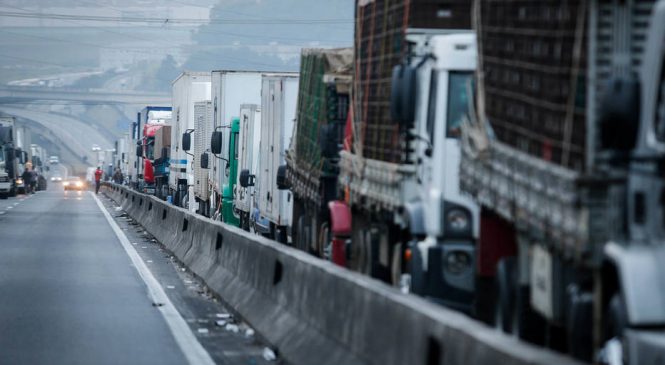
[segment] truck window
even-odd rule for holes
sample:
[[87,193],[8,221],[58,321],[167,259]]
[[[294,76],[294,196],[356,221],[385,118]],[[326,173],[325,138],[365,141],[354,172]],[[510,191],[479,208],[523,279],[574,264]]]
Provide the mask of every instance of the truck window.
[[450,72],[449,77],[449,84],[447,106],[447,123],[446,138],[459,138],[460,134],[460,130],[462,122],[467,115],[469,99],[467,89],[469,84],[472,80],[473,76],[473,72]]
[[435,123],[436,113],[436,107],[437,87],[439,74],[436,70],[432,70],[430,78],[429,97],[428,103],[427,118],[427,122],[426,126],[430,142],[433,145],[435,141],[434,134]]
[[234,151],[234,159],[237,160],[239,155],[239,148],[238,133],[234,133],[233,135]]
[[147,159],[152,160],[154,159],[154,137],[151,137],[147,139],[146,144],[146,155]]

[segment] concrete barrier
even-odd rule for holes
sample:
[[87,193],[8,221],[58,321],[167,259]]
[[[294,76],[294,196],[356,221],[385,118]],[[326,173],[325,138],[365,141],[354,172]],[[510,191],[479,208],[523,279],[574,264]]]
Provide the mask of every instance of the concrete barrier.
[[[227,304],[275,347],[287,362],[298,364],[555,364],[573,364],[574,360],[550,351],[519,342],[459,313],[431,303],[418,297],[404,294],[382,283],[283,245],[186,211],[151,197],[120,187],[118,191],[103,191],[117,202],[209,286]],[[145,202],[152,203],[152,211],[145,208]],[[140,203],[139,197],[144,198],[143,206],[136,208]]]

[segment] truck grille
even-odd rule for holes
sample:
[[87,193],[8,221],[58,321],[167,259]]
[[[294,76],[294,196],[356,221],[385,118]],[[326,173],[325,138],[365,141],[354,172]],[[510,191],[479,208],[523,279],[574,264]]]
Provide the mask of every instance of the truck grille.
[[4,183],[9,182],[9,177],[7,176],[0,176],[0,183]]

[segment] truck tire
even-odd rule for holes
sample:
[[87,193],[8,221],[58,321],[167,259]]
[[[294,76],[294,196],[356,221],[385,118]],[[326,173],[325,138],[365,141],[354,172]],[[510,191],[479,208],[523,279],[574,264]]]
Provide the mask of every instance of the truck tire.
[[509,333],[518,338],[535,344],[542,345],[544,344],[546,330],[546,321],[532,309],[530,303],[530,287],[518,284],[518,272],[517,263],[515,257],[509,257],[501,260],[497,265],[496,282],[497,297],[495,311],[495,327],[506,333]]
[[16,188],[14,187],[12,187],[9,192],[9,197],[16,197],[17,193]]
[[627,317],[625,304],[623,298],[620,293],[615,293],[612,297],[609,302],[606,314],[606,321],[604,331],[604,340],[606,341],[615,337],[619,338],[622,336],[627,324]]
[[600,353],[600,363],[609,363],[608,354],[612,346],[616,351],[616,347],[619,346],[622,353],[624,353],[622,337],[627,324],[627,317],[625,303],[621,294],[616,292],[611,298],[608,304],[605,314],[606,319],[603,330],[603,342]]
[[302,215],[300,215],[297,220],[295,230],[296,232],[294,242],[295,248],[299,249],[300,250],[305,250],[305,246],[304,219],[305,217]]
[[8,199],[8,197],[9,193],[1,193],[0,195],[0,199],[4,200],[7,199]]
[[496,328],[506,333],[513,333],[513,320],[516,292],[515,288],[517,279],[516,274],[516,266],[515,257],[508,257],[500,260],[496,269],[495,284],[496,292],[495,309],[494,324]]
[[277,226],[275,232],[275,240],[283,244],[288,244],[287,226]]
[[531,343],[542,346],[545,342],[545,336],[547,328],[547,323],[542,317],[531,308],[530,301],[530,290],[529,286],[517,286],[517,295],[513,323],[513,334],[517,335],[518,338]]
[[570,314],[567,320],[567,330],[568,350],[569,354],[578,359],[586,362],[591,363],[593,359],[593,336],[592,332],[593,304],[593,296],[591,293],[578,290],[573,290],[570,296],[569,301]]
[[402,262],[403,254],[402,243],[400,242],[393,246],[391,261],[391,281],[393,286],[398,287],[401,282],[401,278],[403,273]]

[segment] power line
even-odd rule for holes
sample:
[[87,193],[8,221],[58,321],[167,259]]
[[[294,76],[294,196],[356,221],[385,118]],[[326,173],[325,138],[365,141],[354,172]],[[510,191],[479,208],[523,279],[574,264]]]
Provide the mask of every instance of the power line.
[[75,106],[106,106],[129,105],[146,105],[146,103],[134,102],[120,102],[86,101],[61,101],[53,100],[55,101],[45,100],[23,100],[21,101],[0,101],[0,105],[28,105],[49,106],[53,105],[58,106],[66,106],[70,105]]
[[[274,67],[278,65],[274,64],[270,64],[243,59],[227,56],[220,56],[216,54],[204,51],[200,51],[201,53],[208,54],[208,59],[216,61],[223,61],[240,62],[244,64],[252,64],[258,67]],[[83,26],[92,28],[96,29],[113,34],[121,35],[122,36],[133,39],[140,40],[152,43],[158,42],[170,46],[174,46],[170,43],[159,40],[146,38],[119,32],[111,31],[107,29],[100,27],[80,24],[80,22],[68,20],[65,21]],[[29,10],[13,6],[6,6],[23,11],[27,11]]]
[[43,64],[62,67],[67,68],[72,67],[70,66],[64,65],[62,64],[44,61],[28,58],[13,56],[8,55],[6,54],[0,53],[0,57],[18,60],[35,63]]
[[291,25],[314,24],[352,24],[354,20],[342,19],[237,19],[231,18],[227,19],[215,18],[205,19],[201,18],[197,19],[193,18],[164,18],[146,17],[124,16],[107,16],[79,15],[35,13],[28,13],[0,11],[0,17],[63,20],[128,23],[148,23],[165,24],[169,23],[174,24],[226,24],[231,25],[250,24],[273,25]]

